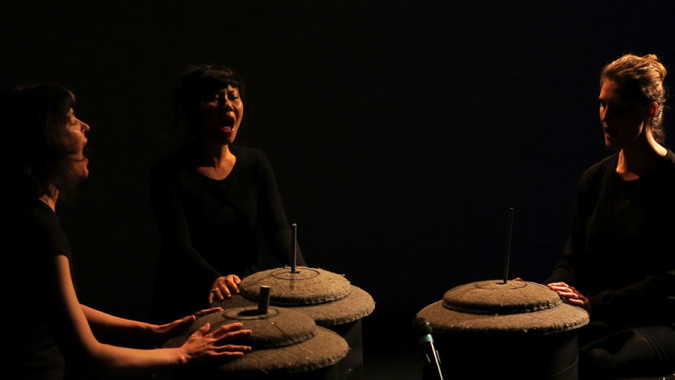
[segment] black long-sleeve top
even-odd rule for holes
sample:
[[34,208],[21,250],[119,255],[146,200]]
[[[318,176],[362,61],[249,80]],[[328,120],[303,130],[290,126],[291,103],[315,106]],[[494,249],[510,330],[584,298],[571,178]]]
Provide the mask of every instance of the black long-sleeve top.
[[70,245],[57,216],[49,207],[37,199],[11,205],[9,229],[9,246],[12,250],[6,277],[12,281],[6,288],[10,301],[7,309],[14,313],[21,326],[10,331],[12,346],[18,345],[19,349],[11,349],[12,353],[17,353],[19,360],[10,360],[9,364],[19,369],[15,372],[9,369],[9,373],[17,373],[20,378],[41,379],[62,379],[64,375],[65,362],[63,357],[65,345],[68,340],[60,336],[66,329],[60,316],[63,306],[57,302],[56,273],[54,256],[62,255],[71,260]]
[[[270,163],[260,150],[230,145],[231,152],[238,158],[231,172],[224,180],[217,181],[203,176],[195,170],[197,156],[195,147],[190,145],[156,162],[151,171],[150,184],[152,206],[161,237],[161,252],[155,302],[164,305],[155,305],[155,309],[170,309],[174,316],[185,315],[205,306],[209,290],[216,278],[223,275],[235,274],[242,278],[258,270],[261,262],[261,256],[265,243],[282,264],[291,264],[293,259],[291,232]],[[297,265],[306,265],[300,253],[296,259]]]
[[591,306],[591,321],[600,321],[611,324],[658,324],[675,321],[672,304],[675,290],[675,155],[669,150],[666,156],[653,171],[637,180],[625,181],[616,172],[618,153],[611,155],[585,171],[580,180],[572,217],[571,234],[563,252],[563,256],[546,282],[564,281],[573,286],[589,298]]

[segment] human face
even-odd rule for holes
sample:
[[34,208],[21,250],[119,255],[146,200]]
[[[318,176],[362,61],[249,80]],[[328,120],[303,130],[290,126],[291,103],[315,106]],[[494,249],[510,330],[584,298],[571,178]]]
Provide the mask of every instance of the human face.
[[199,112],[200,128],[201,134],[204,139],[226,145],[233,143],[236,136],[243,117],[244,109],[244,105],[239,93],[239,89],[229,85],[215,92],[201,103]]
[[75,177],[80,180],[87,178],[89,174],[88,165],[88,158],[84,155],[84,150],[88,140],[86,136],[90,129],[90,126],[77,118],[74,113],[73,109],[71,108],[68,113],[68,119],[66,129],[66,144],[73,149],[72,150],[68,157],[72,166],[72,172]]
[[635,141],[645,133],[645,122],[649,115],[649,110],[638,103],[637,101],[625,98],[621,93],[619,85],[614,81],[606,79],[603,82],[599,97],[599,114],[604,133],[604,141],[607,148],[614,149],[621,149]]

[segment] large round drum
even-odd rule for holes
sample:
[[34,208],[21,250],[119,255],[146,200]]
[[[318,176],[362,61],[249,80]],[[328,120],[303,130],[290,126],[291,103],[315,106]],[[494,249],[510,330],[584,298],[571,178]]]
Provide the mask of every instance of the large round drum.
[[345,324],[359,320],[373,312],[374,308],[374,301],[370,295],[361,289],[351,284],[344,276],[318,268],[312,268],[301,266],[296,268],[294,273],[290,267],[277,268],[258,272],[243,279],[240,285],[241,294],[246,298],[252,300],[258,300],[261,286],[271,286],[270,304],[295,309],[306,313],[312,317],[318,325],[330,327]]
[[191,369],[181,377],[178,373],[177,378],[186,378],[215,379],[219,378],[236,379],[335,379],[337,375],[334,365],[347,356],[349,349],[347,342],[335,332],[317,325],[310,317],[303,313],[283,308],[269,307],[266,313],[261,314],[258,307],[237,307],[210,314],[198,319],[186,333],[167,342],[164,347],[178,347],[195,331],[207,323],[211,323],[212,329],[222,325],[237,322],[243,323],[243,329],[250,329],[253,333],[246,341],[237,343],[250,345],[253,350],[244,356],[210,368]]
[[563,303],[557,293],[540,284],[523,281],[486,280],[458,286],[447,291],[441,300],[418,311],[418,317],[426,319],[431,327],[443,365],[446,371],[466,373],[476,373],[479,378],[559,379],[576,379],[578,375],[578,351],[576,330],[589,322],[588,313],[581,308]]

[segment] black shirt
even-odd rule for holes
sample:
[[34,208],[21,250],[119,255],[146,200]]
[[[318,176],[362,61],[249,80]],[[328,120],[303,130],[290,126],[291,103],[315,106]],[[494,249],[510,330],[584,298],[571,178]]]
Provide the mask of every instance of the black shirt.
[[[197,154],[194,146],[188,146],[158,161],[152,168],[150,180],[152,205],[161,237],[161,253],[154,308],[155,319],[177,318],[207,306],[207,298],[210,288],[217,277],[229,274],[235,274],[242,278],[258,270],[263,252],[268,247],[282,264],[291,264],[291,232],[270,164],[264,154],[258,150],[236,146],[229,147],[237,159],[231,173],[222,181],[212,180],[195,171]],[[304,260],[300,257],[297,264],[304,265]]]
[[675,154],[669,150],[664,158],[654,170],[636,180],[626,181],[616,172],[618,152],[589,168],[581,177],[572,219],[571,234],[563,253],[563,258],[556,266],[550,278],[546,282],[563,281],[575,287],[590,300],[592,321],[631,325],[658,324],[675,321],[672,304],[675,290]]
[[22,378],[31,379],[63,379],[64,360],[57,343],[57,334],[62,330],[59,325],[58,310],[63,307],[56,302],[55,278],[56,274],[54,256],[65,255],[70,260],[71,256],[70,247],[57,215],[44,203],[36,199],[21,205],[13,205],[12,209],[16,212],[11,222],[9,239],[14,243],[8,246],[13,247],[12,259],[16,262],[8,268],[13,276],[11,292],[13,299],[12,310],[20,321],[19,333],[19,338],[10,345],[18,344],[20,358],[15,364],[20,364]]

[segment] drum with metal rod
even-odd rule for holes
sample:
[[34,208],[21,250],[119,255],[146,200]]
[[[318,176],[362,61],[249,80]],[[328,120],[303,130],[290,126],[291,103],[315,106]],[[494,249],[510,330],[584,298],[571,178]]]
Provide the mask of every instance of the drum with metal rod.
[[216,379],[220,378],[235,379],[266,379],[337,380],[337,363],[346,357],[349,347],[346,341],[332,330],[316,325],[313,319],[304,313],[289,309],[269,306],[269,298],[263,297],[257,306],[232,307],[222,311],[206,315],[198,319],[186,333],[167,342],[164,347],[178,347],[195,331],[209,322],[212,329],[225,324],[239,322],[243,324],[243,329],[252,329],[252,335],[245,341],[236,343],[251,345],[252,351],[244,356],[213,367],[191,368],[173,375],[172,379]]
[[584,309],[563,303],[557,293],[538,283],[522,281],[487,280],[460,285],[449,290],[443,295],[443,299],[424,308],[417,313],[417,317],[426,319],[432,329],[441,362],[448,378],[453,378],[468,373],[475,374],[474,378],[500,378],[574,380],[578,378],[578,350],[577,329],[589,323],[589,315]]

